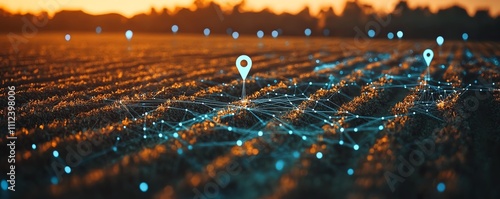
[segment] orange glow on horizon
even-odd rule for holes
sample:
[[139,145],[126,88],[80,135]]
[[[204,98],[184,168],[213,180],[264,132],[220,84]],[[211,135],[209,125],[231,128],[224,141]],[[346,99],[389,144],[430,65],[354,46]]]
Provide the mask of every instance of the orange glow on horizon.
[[[165,8],[172,12],[178,7],[194,8],[193,4],[194,0],[175,0],[171,1],[153,0],[144,0],[139,2],[132,0],[89,0],[85,1],[65,0],[50,0],[46,1],[28,0],[9,0],[0,3],[0,7],[10,12],[17,13],[38,13],[42,11],[47,11],[51,15],[61,10],[82,10],[90,14],[95,14],[118,13],[128,18],[140,13],[149,13],[152,6],[158,12]],[[278,0],[274,1],[264,0],[246,0],[243,9],[250,11],[259,11],[267,8],[276,13],[281,13],[285,12],[292,13],[297,13],[302,10],[305,6],[309,7],[312,15],[316,15],[321,10],[331,6],[338,15],[342,13],[346,0],[317,0],[313,1],[301,0]],[[429,7],[432,12],[436,12],[440,9],[447,8],[454,5],[458,5],[465,8],[470,15],[474,15],[477,9],[490,9],[490,15],[495,16],[500,16],[500,1],[496,0],[485,0],[481,1],[471,0],[443,0],[439,1],[427,0],[408,0],[409,8],[424,7]],[[374,10],[378,12],[387,13],[392,11],[399,0],[387,0],[383,1],[375,0],[358,0],[362,4],[372,5]],[[241,2],[241,0],[213,0],[227,10]]]

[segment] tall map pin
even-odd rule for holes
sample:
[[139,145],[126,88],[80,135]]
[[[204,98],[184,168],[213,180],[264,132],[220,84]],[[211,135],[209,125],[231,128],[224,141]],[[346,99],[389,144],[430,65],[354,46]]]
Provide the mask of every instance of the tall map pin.
[[[252,66],[252,61],[250,57],[246,55],[240,55],[236,60],[236,66],[243,80],[242,99],[243,101],[245,98],[245,81],[248,74]],[[241,63],[242,61],[246,61],[247,63],[247,65],[246,66],[242,66]]]
[[431,49],[427,49],[423,52],[423,56],[428,67],[429,67],[434,55],[433,51]]
[[427,81],[430,80],[430,71],[429,67],[434,55],[433,51],[431,49],[427,49],[423,52],[423,56],[427,65],[427,74],[425,80],[425,84],[427,84]]

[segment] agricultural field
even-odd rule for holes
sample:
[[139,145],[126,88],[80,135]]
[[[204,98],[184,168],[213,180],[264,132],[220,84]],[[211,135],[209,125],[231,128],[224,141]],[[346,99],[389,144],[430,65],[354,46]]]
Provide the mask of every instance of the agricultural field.
[[[6,107],[8,86],[15,86],[16,137],[16,192],[4,191],[6,177],[2,175],[0,198],[301,198],[405,198],[412,195],[418,198],[500,198],[500,42],[446,41],[442,47],[431,41],[373,39],[361,42],[352,38],[323,38],[285,37],[258,39],[254,36],[242,36],[237,39],[226,36],[137,34],[128,42],[122,34],[72,34],[70,42],[64,40],[64,33],[38,34],[14,52],[7,37],[0,39],[1,69],[0,105]],[[242,96],[243,81],[234,62],[241,55],[248,55],[253,62],[245,84],[246,96]],[[434,57],[428,68],[422,54],[425,49],[433,49]],[[5,117],[0,119],[3,133],[8,122]],[[2,134],[0,145],[5,146],[10,141]],[[9,167],[3,159],[0,168],[7,171]],[[1,150],[2,157],[8,157],[9,151]],[[2,108],[0,114],[6,115],[7,108]]]

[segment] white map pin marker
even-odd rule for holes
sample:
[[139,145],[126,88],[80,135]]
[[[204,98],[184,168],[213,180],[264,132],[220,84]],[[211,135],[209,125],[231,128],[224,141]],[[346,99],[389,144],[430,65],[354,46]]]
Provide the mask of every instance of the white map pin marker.
[[[252,61],[250,57],[246,55],[242,55],[238,57],[236,61],[236,66],[243,80],[245,80],[252,66]],[[247,65],[245,66],[241,66],[241,63],[243,60],[247,62]]]
[[[240,55],[236,60],[236,66],[243,80],[242,99],[243,101],[245,98],[246,93],[245,88],[245,81],[248,74],[252,66],[252,61],[250,57],[246,55]],[[247,65],[245,66],[241,66],[241,63],[244,59],[247,63]]]
[[434,54],[432,50],[431,49],[427,49],[423,52],[423,56],[428,67],[429,65],[430,67],[430,64],[433,58]]

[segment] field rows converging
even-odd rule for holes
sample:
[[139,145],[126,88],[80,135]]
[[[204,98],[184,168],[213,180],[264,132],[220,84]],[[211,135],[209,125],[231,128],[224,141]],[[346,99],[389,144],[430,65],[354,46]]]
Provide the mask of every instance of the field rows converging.
[[[500,43],[450,42],[441,47],[426,41],[390,41],[374,40],[368,45],[360,47],[348,39],[310,39],[288,38],[261,40],[247,38],[231,41],[221,37],[213,40],[186,36],[185,43],[172,39],[159,39],[157,44],[146,38],[128,44],[117,41],[102,44],[89,38],[88,43],[61,43],[52,51],[39,55],[37,50],[52,47],[42,41],[33,41],[33,51],[1,57],[13,67],[0,69],[3,74],[0,103],[5,103],[6,84],[16,85],[17,136],[22,142],[17,157],[19,189],[28,188],[33,191],[19,194],[24,198],[45,197],[113,198],[130,196],[164,198],[299,198],[310,192],[317,196],[333,196],[356,198],[378,197],[383,198],[391,194],[402,195],[408,190],[423,190],[445,183],[450,197],[460,197],[459,190],[472,186],[484,190],[493,187],[456,183],[458,179],[480,178],[486,184],[495,182],[491,177],[463,172],[481,162],[478,153],[497,148],[487,139],[499,139],[497,126],[500,116]],[[253,65],[244,84],[235,65],[236,58],[244,54],[252,58]],[[434,59],[428,67],[421,52],[429,48],[434,50]],[[483,169],[494,170],[500,163],[494,162]],[[410,170],[399,169],[409,158]],[[148,183],[147,192],[139,189],[140,183]],[[10,141],[1,136],[0,145]],[[241,96],[244,85],[246,96]],[[413,177],[413,171],[422,174]],[[124,191],[106,192],[110,189]],[[432,194],[421,197],[436,197]]]

